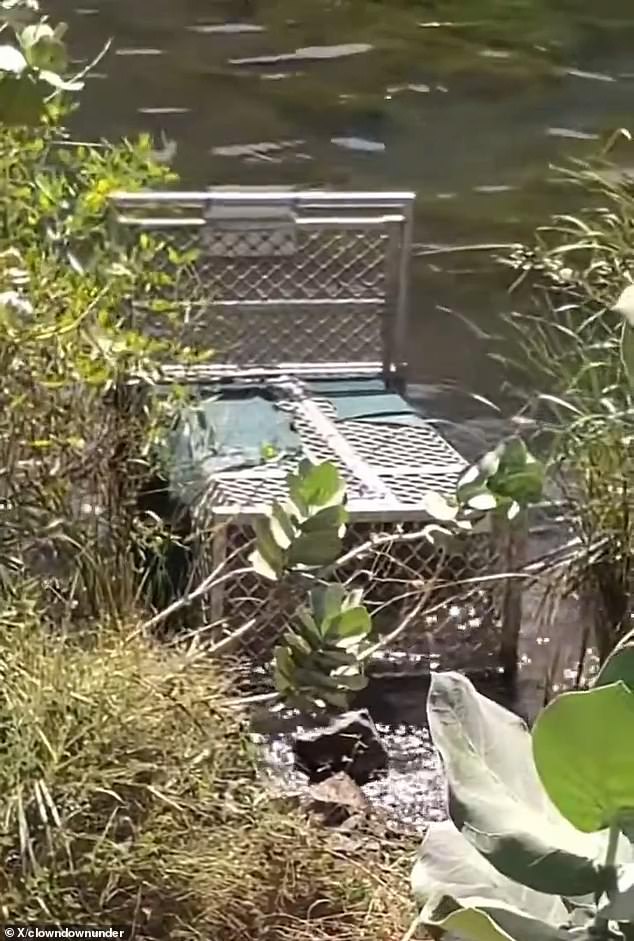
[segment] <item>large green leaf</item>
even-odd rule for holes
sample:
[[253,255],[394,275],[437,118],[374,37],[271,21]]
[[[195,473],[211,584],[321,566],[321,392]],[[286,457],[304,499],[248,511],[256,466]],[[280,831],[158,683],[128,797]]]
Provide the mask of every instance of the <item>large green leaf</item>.
[[347,521],[348,513],[345,507],[337,505],[324,508],[301,524],[303,533],[314,533],[334,531],[341,536],[345,531],[340,531]]
[[297,535],[295,528],[291,519],[286,511],[278,502],[274,502],[271,509],[269,526],[271,535],[282,551],[287,550]]
[[257,540],[257,547],[250,557],[250,562],[257,573],[271,580],[276,580],[281,576],[285,562],[284,554],[273,536],[269,519],[257,519],[254,524]]
[[532,757],[531,738],[525,723],[512,713],[478,693],[468,679],[458,673],[443,673],[432,678],[428,704],[429,725],[434,743],[440,752],[448,779],[451,817],[460,831],[499,872],[540,892],[569,896],[580,896],[603,890],[607,876],[599,862],[603,841],[579,832],[562,816],[549,799],[540,781]]
[[634,634],[628,633],[608,657],[604,663],[592,684],[593,687],[604,686],[620,681],[634,691]]
[[494,910],[486,906],[485,902],[477,898],[466,900],[463,906],[447,895],[432,901],[421,914],[421,921],[431,928],[441,929],[447,937],[459,938],[465,941],[568,941],[570,935],[564,930],[558,931],[542,922],[515,911],[509,906],[501,905]]
[[0,71],[20,75],[26,69],[28,64],[26,59],[22,53],[12,45],[0,45]]
[[342,546],[341,540],[334,531],[304,534],[295,540],[288,551],[288,562],[291,566],[299,564],[311,567],[319,567],[327,565],[335,561],[340,553]]
[[[340,613],[346,596],[345,588],[338,584],[333,584],[325,586],[319,586],[311,590],[310,595],[310,604],[316,623],[321,626],[325,620],[328,622],[333,618]],[[324,632],[326,632],[328,625],[324,625]]]
[[412,888],[417,901],[423,905],[422,919],[426,924],[438,926],[469,941],[499,941],[500,936],[525,941],[542,941],[565,937],[560,928],[568,919],[567,908],[559,897],[540,893],[510,880],[501,874],[491,865],[464,839],[451,822],[430,824],[412,873]]
[[533,751],[536,767],[546,790],[562,814],[582,831],[591,832],[606,828],[622,814],[631,813],[634,808],[634,694],[623,682],[584,691],[569,692],[558,697],[540,714],[533,730]]
[[315,466],[308,461],[302,461],[299,466],[297,474],[289,476],[289,488],[292,500],[306,507],[326,508],[342,502],[345,492],[345,483],[342,479],[335,465],[327,462]]
[[365,607],[361,606],[356,608],[351,608],[343,612],[332,619],[328,627],[327,636],[335,642],[355,638],[360,640],[368,635],[372,628],[372,622],[369,614]]
[[41,22],[26,27],[20,34],[20,43],[30,66],[43,70],[49,70],[61,75],[66,69],[68,64],[68,59],[65,45],[58,30],[54,30],[48,23]]
[[40,122],[43,113],[45,96],[48,92],[47,86],[41,82],[35,81],[31,75],[26,73],[18,75],[6,74],[0,78],[0,122],[7,125],[18,126],[36,125]]

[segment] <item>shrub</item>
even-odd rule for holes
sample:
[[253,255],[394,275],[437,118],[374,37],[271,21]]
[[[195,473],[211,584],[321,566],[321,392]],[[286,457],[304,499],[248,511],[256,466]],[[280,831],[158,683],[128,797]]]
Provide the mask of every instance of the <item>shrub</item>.
[[592,588],[598,603],[596,630],[602,660],[628,627],[632,581],[631,559],[634,553],[634,518],[631,512],[631,492],[634,470],[631,442],[634,429],[633,387],[628,363],[633,333],[614,308],[622,289],[630,281],[634,251],[634,187],[630,176],[622,172],[604,155],[589,163],[576,163],[562,173],[564,181],[577,188],[586,205],[576,215],[556,216],[537,232],[533,243],[514,252],[505,262],[516,272],[514,287],[521,299],[520,309],[509,317],[523,355],[518,364],[535,392],[525,390],[522,395],[541,419],[552,443],[552,467],[559,470],[558,481],[567,504],[569,519],[588,550],[581,580]]

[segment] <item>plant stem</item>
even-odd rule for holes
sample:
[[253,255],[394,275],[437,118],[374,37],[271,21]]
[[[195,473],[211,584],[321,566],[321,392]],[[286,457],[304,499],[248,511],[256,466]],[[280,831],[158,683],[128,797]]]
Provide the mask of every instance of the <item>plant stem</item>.
[[613,821],[610,825],[609,831],[608,842],[606,853],[605,866],[608,867],[615,865],[618,842],[620,833],[620,829],[617,821]]
[[[604,864],[606,868],[615,867],[617,849],[620,832],[618,822],[612,821],[609,828],[608,842]],[[594,920],[594,929],[593,934],[597,937],[608,938],[610,934],[609,929],[608,920],[597,913]]]

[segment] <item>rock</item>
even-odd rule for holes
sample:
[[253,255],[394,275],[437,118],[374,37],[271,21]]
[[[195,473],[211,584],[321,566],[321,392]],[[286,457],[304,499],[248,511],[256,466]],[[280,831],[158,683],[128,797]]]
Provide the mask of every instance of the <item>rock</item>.
[[365,710],[346,713],[333,721],[327,726],[296,734],[293,741],[293,749],[296,767],[307,775],[311,783],[318,783],[344,771],[356,784],[364,784],[376,777],[388,767],[388,756],[369,713]]
[[309,813],[318,815],[326,826],[339,826],[354,819],[364,819],[370,810],[370,803],[359,787],[347,774],[340,772],[324,781],[310,786],[307,809]]

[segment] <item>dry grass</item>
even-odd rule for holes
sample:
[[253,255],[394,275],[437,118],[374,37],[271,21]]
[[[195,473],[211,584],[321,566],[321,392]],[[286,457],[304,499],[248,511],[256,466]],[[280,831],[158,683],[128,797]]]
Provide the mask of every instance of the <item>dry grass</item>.
[[24,600],[0,613],[0,709],[1,743],[0,894],[2,917],[13,920],[135,925],[137,938],[237,939],[371,941],[392,941],[404,935],[411,912],[407,891],[408,852],[393,865],[377,850],[371,858],[354,861],[334,851],[325,832],[310,827],[302,817],[276,805],[256,782],[254,760],[241,716],[225,704],[225,687],[211,662],[161,648],[137,633],[119,628],[61,636],[42,628]]

